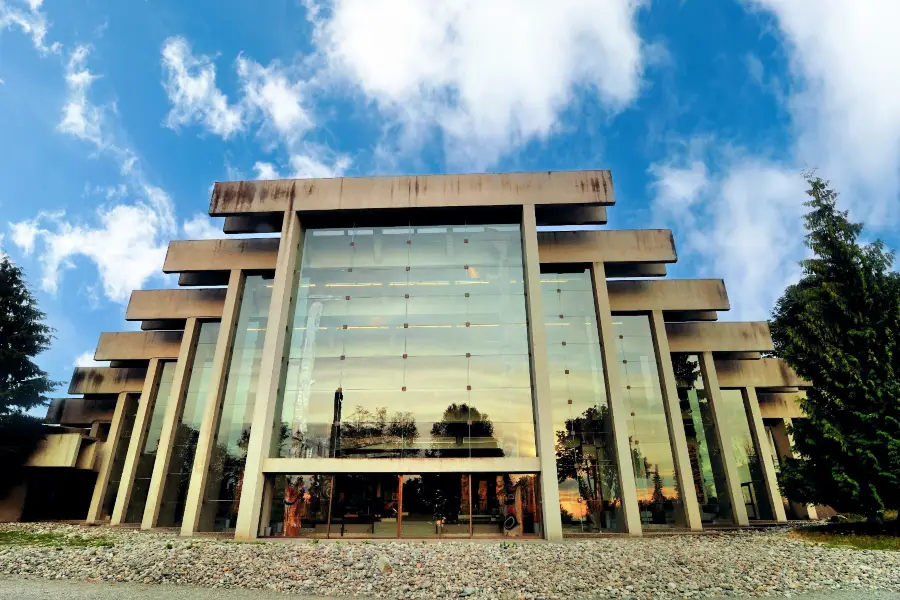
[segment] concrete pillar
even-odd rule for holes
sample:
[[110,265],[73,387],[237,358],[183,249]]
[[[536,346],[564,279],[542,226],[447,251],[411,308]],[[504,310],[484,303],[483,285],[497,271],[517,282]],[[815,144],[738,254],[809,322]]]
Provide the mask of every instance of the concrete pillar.
[[699,355],[701,371],[708,396],[710,411],[715,426],[716,440],[721,452],[721,457],[726,479],[726,488],[732,508],[732,516],[736,525],[747,526],[749,522],[741,488],[741,484],[737,471],[735,459],[731,444],[731,434],[724,419],[719,418],[723,404],[723,399],[716,372],[712,352],[704,352]]
[[552,416],[552,397],[550,387],[549,366],[542,297],[535,211],[534,205],[524,205],[522,222],[523,254],[526,294],[526,305],[531,361],[531,372],[537,452],[540,462],[541,474],[540,478],[543,532],[545,538],[552,541],[562,541],[562,533],[559,494],[557,479],[555,444],[555,434]]
[[230,274],[219,333],[212,363],[209,386],[204,406],[186,502],[181,532],[182,536],[190,536],[197,531],[203,502],[209,469],[215,441],[230,362],[233,343],[245,278],[240,270],[233,270]]
[[103,515],[101,513],[108,486],[112,468],[113,460],[119,444],[122,432],[125,412],[130,401],[128,392],[121,392],[118,397],[106,442],[104,442],[103,454],[86,520],[86,523],[95,523],[101,520]]
[[197,344],[200,323],[196,317],[187,318],[176,366],[170,398],[165,414],[142,522],[141,529],[149,529],[156,526],[166,479],[175,439],[175,434],[182,412]]
[[778,522],[786,522],[787,520],[782,499],[779,488],[772,455],[769,451],[768,440],[763,422],[755,387],[742,388],[742,394],[749,422],[751,434],[760,462],[766,493],[772,508],[774,518]]
[[122,524],[129,503],[140,454],[145,442],[150,419],[163,368],[163,362],[155,358],[150,360],[143,386],[127,453],[123,468],[121,479],[110,523],[114,525]]
[[[784,418],[778,424],[774,426],[772,432],[776,450],[780,456],[797,458],[800,456],[792,450],[794,446],[792,436],[789,432],[792,423],[790,418]],[[812,505],[789,501],[791,509],[796,518],[815,520],[818,518],[816,507]]]
[[290,210],[284,216],[280,243],[259,373],[257,393],[254,408],[234,539],[253,540],[259,535],[260,521],[265,483],[265,477],[262,471],[262,463],[269,455],[273,432],[273,424],[279,391],[283,382],[288,336],[292,323],[292,301],[295,290],[295,272],[300,264],[304,234],[302,226],[296,213]]
[[653,310],[650,316],[650,323],[655,346],[669,435],[682,504],[687,527],[691,530],[702,530],[702,525],[700,511],[693,479],[677,388],[662,310]]
[[601,339],[602,359],[610,413],[613,426],[613,441],[615,449],[625,532],[635,536],[642,535],[642,530],[627,425],[628,415],[622,394],[621,373],[617,359],[616,340],[611,312],[604,263],[595,261],[592,266],[595,305]]

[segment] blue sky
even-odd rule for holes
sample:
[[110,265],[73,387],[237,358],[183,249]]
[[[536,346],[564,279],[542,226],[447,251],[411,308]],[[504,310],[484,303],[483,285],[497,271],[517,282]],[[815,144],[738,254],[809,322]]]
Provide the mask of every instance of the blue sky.
[[174,286],[159,272],[169,239],[215,237],[222,224],[204,216],[215,180],[282,177],[595,168],[612,169],[618,203],[610,212],[610,228],[673,227],[681,260],[671,275],[724,277],[732,302],[731,319],[765,319],[784,286],[798,277],[797,259],[802,258],[803,171],[814,167],[842,192],[842,204],[892,247],[897,245],[900,133],[900,40],[892,29],[900,17],[900,4],[875,0],[685,0],[677,1],[589,0],[268,0],[264,2],[147,0],[0,0],[0,244],[25,270],[58,337],[39,362],[56,379],[67,381],[75,364],[89,364],[99,332],[125,329],[123,314],[131,289]]

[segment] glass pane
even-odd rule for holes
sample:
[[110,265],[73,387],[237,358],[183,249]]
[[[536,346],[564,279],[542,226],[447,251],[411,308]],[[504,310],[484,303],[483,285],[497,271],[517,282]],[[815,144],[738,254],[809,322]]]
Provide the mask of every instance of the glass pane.
[[731,439],[731,450],[734,456],[744,502],[749,520],[773,520],[773,512],[768,497],[760,463],[760,454],[753,441],[750,429],[749,420],[741,390],[722,390],[723,405],[721,410],[717,410],[720,426],[724,427]]
[[537,493],[537,475],[494,474],[472,473],[472,529],[474,537],[515,537],[540,535],[539,517],[540,509]]
[[184,508],[196,451],[198,436],[212,372],[212,364],[220,326],[219,322],[204,322],[200,326],[195,354],[191,369],[183,407],[174,436],[173,447],[165,482],[157,525],[161,527],[179,527],[182,523]]
[[104,518],[109,518],[113,511],[117,494],[121,481],[121,477],[136,418],[138,403],[138,396],[129,395],[124,398],[125,406],[123,410],[119,441],[116,446],[116,450],[112,458],[108,483],[104,498],[101,512]]
[[260,275],[246,276],[243,294],[237,317],[237,323],[222,403],[222,407],[215,440],[199,526],[199,531],[222,531],[233,530],[238,510],[253,411],[258,385],[259,370],[271,296],[272,278]]
[[397,537],[399,508],[399,477],[395,475],[367,474],[336,475],[331,506],[331,524],[329,537],[334,538],[352,537],[356,538],[377,537]]
[[271,503],[268,510],[269,518],[263,535],[277,537],[314,537],[323,538],[327,537],[328,520],[333,477],[329,475],[281,475],[267,477],[267,485],[272,485]]
[[625,406],[630,449],[642,524],[644,528],[684,526],[684,515],[674,467],[674,463],[653,340],[648,315],[617,315],[613,316],[617,358],[620,366],[622,391]]
[[403,476],[402,513],[401,536],[411,538],[440,537],[469,537],[470,503],[469,478],[468,474],[448,473]]
[[162,370],[155,396],[152,402],[150,419],[144,443],[139,454],[133,487],[128,506],[126,510],[124,522],[129,523],[140,523],[142,520],[161,434],[165,413],[169,403],[173,384],[176,362],[170,361],[161,364]]

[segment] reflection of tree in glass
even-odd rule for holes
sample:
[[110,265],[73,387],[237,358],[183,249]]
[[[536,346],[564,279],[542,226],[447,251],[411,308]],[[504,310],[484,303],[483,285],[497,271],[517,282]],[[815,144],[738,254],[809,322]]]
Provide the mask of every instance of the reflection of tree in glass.
[[392,451],[399,451],[404,444],[408,445],[416,440],[419,434],[415,419],[412,413],[407,411],[400,411],[393,413],[389,419],[386,407],[378,407],[371,411],[358,405],[350,415],[342,422],[340,430],[342,451],[362,450],[377,445],[382,446],[381,450]]
[[[447,440],[452,439],[455,443],[455,449],[465,449],[466,438],[473,444],[472,452],[481,455],[491,455],[502,456],[503,452],[494,436],[494,426],[487,414],[482,413],[476,408],[465,403],[459,404],[454,403],[447,407],[444,412],[441,421],[432,425],[431,434],[435,444],[434,452],[446,447],[440,438]],[[474,446],[474,440],[477,440],[477,446]]]
[[608,407],[589,407],[580,417],[566,420],[565,431],[557,431],[556,450],[557,478],[560,483],[570,479],[577,481],[580,497],[586,501],[588,515],[594,529],[601,528],[603,510],[611,510],[618,502],[618,479],[612,452],[606,445],[611,425]]

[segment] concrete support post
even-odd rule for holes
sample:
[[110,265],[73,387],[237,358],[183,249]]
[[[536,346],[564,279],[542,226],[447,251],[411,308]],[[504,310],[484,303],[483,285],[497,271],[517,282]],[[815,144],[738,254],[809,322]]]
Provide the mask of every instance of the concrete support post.
[[123,468],[121,479],[110,523],[115,526],[123,522],[130,499],[141,450],[144,445],[155,399],[157,392],[163,367],[163,362],[155,358],[150,360],[143,386],[127,453]]
[[702,530],[702,525],[700,511],[693,478],[675,377],[662,310],[653,310],[650,316],[650,320],[662,386],[662,391],[667,421],[669,436],[673,454],[680,495],[687,527],[691,530]]
[[762,418],[755,387],[748,387],[741,390],[749,422],[751,434],[760,462],[761,469],[766,491],[773,513],[776,522],[786,522],[787,520],[779,488],[772,455],[769,451],[768,441]]
[[169,403],[165,413],[142,522],[141,529],[149,529],[156,526],[175,439],[175,435],[182,412],[197,344],[200,323],[196,317],[187,318],[176,366]]
[[592,266],[595,305],[600,334],[603,366],[610,413],[613,429],[613,437],[624,520],[624,531],[635,536],[642,535],[642,530],[627,425],[628,415],[622,394],[621,375],[620,367],[617,360],[616,341],[611,311],[604,264],[596,261]]
[[194,460],[182,524],[181,535],[190,536],[197,531],[201,514],[202,505],[215,441],[230,362],[231,354],[245,278],[240,270],[234,270],[230,273],[228,287],[224,304],[221,323],[211,369],[209,386],[203,410]]
[[531,372],[537,452],[541,471],[540,481],[544,538],[553,541],[562,541],[562,534],[559,494],[556,471],[555,436],[552,417],[552,397],[550,389],[549,364],[543,308],[535,211],[534,205],[524,205],[522,223],[523,254],[526,294],[526,304],[531,362]]
[[[773,427],[773,440],[775,444],[776,450],[781,457],[793,457],[798,458],[800,455],[794,452],[792,435],[788,431],[792,423],[791,418],[784,418],[782,421]],[[794,516],[800,519],[805,519],[816,520],[818,516],[815,505],[806,505],[801,503],[790,501],[790,506]]]
[[106,495],[112,468],[113,460],[119,444],[123,426],[124,417],[129,401],[129,393],[123,392],[119,394],[104,449],[87,517],[86,523],[96,523],[102,519],[102,513],[103,501]]
[[722,413],[724,400],[720,389],[712,352],[704,352],[699,355],[701,371],[708,397],[710,411],[715,427],[717,444],[721,451],[721,458],[725,473],[727,493],[732,507],[732,516],[735,523],[740,526],[747,526],[749,522],[733,451],[731,445],[731,435],[725,420],[719,417]]
[[288,211],[284,217],[266,331],[260,365],[257,393],[254,408],[235,534],[235,539],[250,540],[258,538],[265,482],[262,466],[264,460],[269,457],[278,394],[283,381],[284,366],[287,358],[285,352],[292,319],[292,297],[295,291],[295,272],[300,263],[303,238],[303,229],[296,212]]

